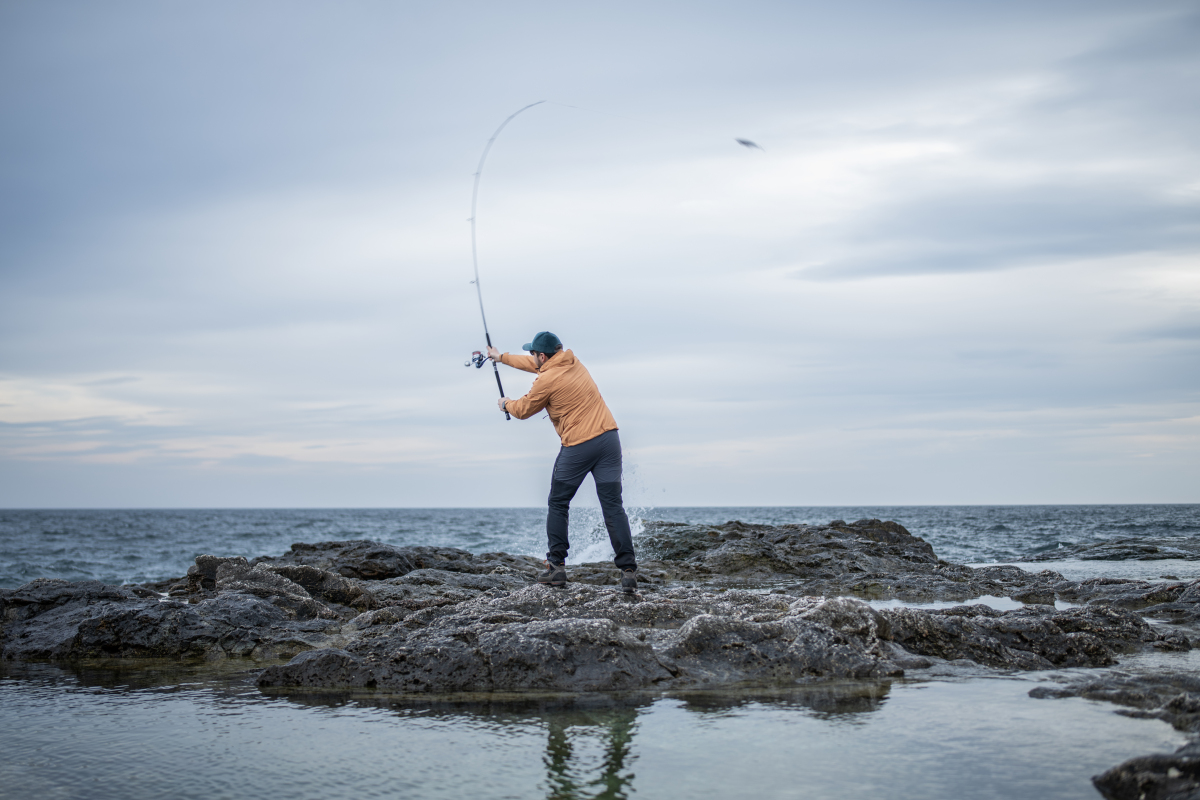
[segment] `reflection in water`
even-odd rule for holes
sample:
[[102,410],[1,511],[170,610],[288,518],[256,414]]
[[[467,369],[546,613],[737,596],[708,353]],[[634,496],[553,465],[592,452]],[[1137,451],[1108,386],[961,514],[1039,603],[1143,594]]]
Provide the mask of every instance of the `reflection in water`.
[[856,682],[814,684],[785,689],[726,690],[709,692],[680,692],[673,695],[685,701],[688,710],[704,713],[727,714],[748,705],[804,710],[816,718],[864,725],[867,719],[861,715],[880,710],[886,701],[892,682],[864,680]]
[[[637,757],[633,750],[639,712],[650,705],[643,703],[600,709],[560,708],[552,713],[543,708],[547,729],[547,741],[544,762],[547,772],[547,799],[552,800],[575,800],[580,797],[601,800],[617,800],[629,797],[633,792],[634,773],[631,768]],[[687,711],[705,715],[725,716],[749,707],[769,707],[807,711],[812,717],[831,721],[866,724],[861,715],[880,710],[888,694],[891,682],[861,682],[857,683],[815,685],[783,690],[729,690],[679,693],[675,695]]]
[[152,800],[163,797],[286,796],[291,800],[322,800],[335,796],[461,800],[464,795],[549,800],[682,796],[716,799],[742,795],[748,785],[763,800],[809,796],[836,800],[878,795],[905,800],[950,800],[966,796],[1004,800],[1073,800],[1091,793],[1089,777],[1135,755],[1174,750],[1184,737],[1158,721],[1125,718],[1096,703],[1030,699],[1028,679],[812,684],[785,689],[728,690],[657,694],[410,696],[347,692],[263,693],[244,666],[138,662],[80,666],[69,670],[46,665],[0,665],[0,795],[99,799]]
[[[544,761],[547,770],[548,796],[552,800],[572,800],[576,798],[596,798],[600,800],[613,800],[627,797],[632,790],[633,773],[628,769],[628,763],[635,759],[630,754],[636,723],[637,711],[634,707],[597,712],[585,712],[551,717],[548,721],[546,750]],[[600,768],[590,769],[584,755],[576,756],[579,740],[589,734],[599,736],[603,741],[603,759]],[[589,779],[590,772],[599,774]]]
[[[488,730],[495,736],[526,736],[539,729],[544,730],[541,793],[549,800],[617,800],[633,796],[639,717],[664,700],[662,695],[631,693],[620,694],[548,695],[508,694],[404,697],[372,692],[292,690],[278,697],[291,707],[329,710],[347,708],[375,709],[412,721],[417,719],[457,727]],[[219,704],[222,697],[240,704],[261,696],[252,686],[253,671],[238,665],[187,664],[171,661],[109,661],[68,667],[9,664],[1,672],[13,678],[129,692],[175,692],[179,687],[202,688]],[[786,689],[728,689],[674,693],[671,702],[701,722],[772,709],[798,711],[812,718],[844,723],[865,723],[864,716],[881,709],[888,695],[890,682],[864,681],[807,685]]]

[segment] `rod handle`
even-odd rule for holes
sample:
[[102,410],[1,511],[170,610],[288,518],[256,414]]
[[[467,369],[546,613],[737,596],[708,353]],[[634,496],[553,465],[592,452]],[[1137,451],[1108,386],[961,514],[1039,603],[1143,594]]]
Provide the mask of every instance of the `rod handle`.
[[[498,368],[495,361],[493,361],[493,369],[499,391],[501,398],[505,396],[498,370]],[[505,410],[504,412],[506,420],[511,420],[510,414]],[[490,340],[489,345],[490,347]]]

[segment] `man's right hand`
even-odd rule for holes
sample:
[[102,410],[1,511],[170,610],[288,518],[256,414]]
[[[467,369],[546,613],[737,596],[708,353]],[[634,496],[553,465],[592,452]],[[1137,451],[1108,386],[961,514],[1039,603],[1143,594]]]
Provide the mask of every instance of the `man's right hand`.
[[500,351],[496,348],[488,345],[487,350],[487,356],[491,359],[495,361],[499,360],[501,355]]

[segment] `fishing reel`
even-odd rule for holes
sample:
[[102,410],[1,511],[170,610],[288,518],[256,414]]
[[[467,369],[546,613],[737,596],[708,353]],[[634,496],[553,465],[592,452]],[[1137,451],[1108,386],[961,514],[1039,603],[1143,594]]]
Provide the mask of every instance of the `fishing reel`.
[[487,360],[486,354],[481,351],[473,351],[472,355],[464,364],[465,367],[469,367],[473,365],[478,369],[483,367]]

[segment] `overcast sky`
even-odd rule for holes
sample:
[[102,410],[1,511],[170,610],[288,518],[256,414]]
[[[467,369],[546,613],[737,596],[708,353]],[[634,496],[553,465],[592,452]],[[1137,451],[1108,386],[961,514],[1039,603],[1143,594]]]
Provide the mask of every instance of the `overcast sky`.
[[[486,140],[510,112],[538,100],[499,137],[483,174],[478,213],[480,271],[491,332],[500,349],[517,350],[539,330],[555,331],[591,371],[620,425],[631,506],[1200,502],[1200,13],[1195,2],[801,3],[16,2],[3,0],[0,20],[0,507],[540,506],[558,443],[548,420],[503,421],[492,374],[462,364],[484,341],[472,280],[469,222],[472,176]],[[524,394],[532,376],[502,367],[509,396]]]

